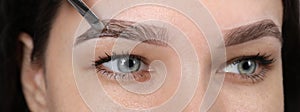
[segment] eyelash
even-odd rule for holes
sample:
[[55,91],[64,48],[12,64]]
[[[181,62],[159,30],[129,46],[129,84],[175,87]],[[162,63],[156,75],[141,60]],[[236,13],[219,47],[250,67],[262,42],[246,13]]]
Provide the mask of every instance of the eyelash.
[[120,53],[122,54],[113,53],[110,56],[109,54],[105,52],[106,57],[97,57],[100,58],[92,63],[94,63],[93,66],[97,69],[97,73],[99,73],[106,77],[107,79],[114,80],[118,80],[116,79],[123,80],[134,80],[132,75],[135,74],[139,75],[140,76],[144,76],[141,74],[149,71],[143,71],[135,73],[119,73],[111,71],[108,71],[102,64],[107,62],[112,61],[115,59],[121,58],[124,57],[128,57],[137,59],[142,62],[148,65],[146,58],[145,58],[141,56],[135,55],[126,52]]
[[[250,75],[231,73],[226,73],[226,75],[228,75],[234,78],[233,80],[236,80],[236,78],[240,79],[241,79],[243,83],[243,79],[246,83],[247,82],[251,81],[253,84],[264,80],[265,77],[267,72],[272,68],[272,65],[275,61],[275,59],[270,59],[271,55],[263,54],[263,55],[259,53],[257,55],[247,56],[243,56],[231,59],[232,60],[227,61],[227,64],[237,64],[244,60],[252,60],[254,61],[258,64],[258,68],[256,69],[262,69],[258,72],[260,73],[255,73]],[[133,55],[129,53],[124,53],[120,54],[112,53],[112,55],[110,55],[107,53],[105,53],[106,57],[105,58],[99,57],[97,58],[100,58],[92,63],[94,63],[93,66],[97,69],[97,73],[99,73],[106,77],[106,78],[114,80],[118,79],[123,80],[133,80],[132,77],[129,77],[133,74],[137,74],[142,76],[144,72],[150,72],[148,71],[143,71],[135,73],[117,73],[112,71],[108,71],[102,64],[113,60],[116,59],[127,56],[128,57],[135,58],[144,63],[147,65],[148,65],[147,61],[145,60],[148,60],[144,57],[136,55]]]
[[258,72],[260,73],[256,73],[249,75],[240,74],[230,73],[226,73],[226,74],[231,76],[237,78],[244,80],[247,82],[251,81],[254,84],[264,80],[265,77],[267,72],[272,68],[272,65],[276,60],[273,58],[270,59],[271,55],[263,54],[262,56],[259,52],[257,55],[247,56],[238,57],[230,60],[226,63],[232,64],[236,64],[244,60],[252,60],[256,62],[259,65],[257,69],[262,69]]

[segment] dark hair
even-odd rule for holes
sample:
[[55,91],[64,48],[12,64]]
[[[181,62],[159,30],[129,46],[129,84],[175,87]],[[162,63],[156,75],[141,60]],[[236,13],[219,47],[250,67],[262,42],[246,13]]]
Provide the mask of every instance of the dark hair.
[[300,112],[300,95],[299,91],[300,79],[299,71],[300,67],[300,42],[299,31],[300,33],[299,26],[299,0],[283,0],[284,9],[284,13],[282,30],[282,34],[284,42],[282,50],[283,70],[284,94],[285,102],[285,111],[290,112]]
[[27,33],[32,37],[34,45],[32,56],[35,57],[43,58],[43,52],[47,44],[47,41],[52,22],[59,7],[62,0],[1,0],[0,3],[0,84],[1,82],[0,90],[2,91],[0,94],[0,101],[2,101],[0,105],[0,112],[13,112],[29,111],[29,110],[26,104],[22,90],[20,78],[20,73],[22,61],[22,44],[18,41],[18,37],[21,32]]
[[[2,101],[0,105],[0,111],[6,112],[15,111],[21,112],[22,111],[29,111],[24,98],[21,85],[20,77],[20,73],[22,61],[22,44],[18,40],[18,35],[22,32],[28,33],[32,37],[34,45],[35,46],[31,57],[37,57],[37,60],[44,58],[44,52],[46,48],[50,29],[53,21],[62,1],[60,0],[1,0],[0,3],[0,86],[0,90],[5,91],[0,93],[0,101]],[[285,111],[300,111],[300,99],[299,88],[294,86],[300,85],[300,78],[297,74],[300,67],[300,49],[299,26],[299,0],[283,0],[284,8],[284,19],[282,28],[284,41],[282,54],[283,58],[283,68],[285,103]]]

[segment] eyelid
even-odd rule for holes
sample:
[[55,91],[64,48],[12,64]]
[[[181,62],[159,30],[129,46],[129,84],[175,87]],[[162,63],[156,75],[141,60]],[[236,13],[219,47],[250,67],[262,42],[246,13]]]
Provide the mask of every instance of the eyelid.
[[119,54],[115,53],[111,53],[113,54],[111,55],[105,52],[106,57],[102,57],[100,56],[99,55],[98,60],[94,61],[94,65],[93,66],[101,65],[102,64],[109,61],[114,60],[121,57],[129,57],[127,56],[131,57],[134,57],[141,60],[143,62],[148,65],[149,64],[149,60],[148,60],[144,57],[138,55],[126,53]]
[[[259,53],[255,55],[245,56],[246,55],[238,57],[231,59],[230,60],[226,62],[226,66],[229,62],[229,64],[234,63],[238,61],[245,60],[252,60],[250,59],[254,60],[252,59],[257,60],[269,59],[270,57],[272,55],[262,54]],[[277,60],[273,59],[270,59],[271,60],[265,60],[268,62],[259,63],[261,64],[265,64],[263,65],[271,63]]]
[[127,52],[124,52],[120,54],[118,54],[114,52],[113,51],[112,55],[108,55],[106,52],[106,55],[111,57],[113,61],[114,60],[118,58],[127,57],[131,57],[136,58],[140,60],[146,64],[148,65],[149,64],[149,60],[146,58],[145,57],[134,54],[131,54]]

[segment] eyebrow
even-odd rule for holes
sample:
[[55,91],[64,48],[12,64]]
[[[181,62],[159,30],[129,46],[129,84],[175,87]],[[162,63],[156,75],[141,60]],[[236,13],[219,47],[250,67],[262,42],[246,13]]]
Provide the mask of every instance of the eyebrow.
[[[122,38],[137,41],[142,41],[140,42],[156,45],[162,46],[166,46],[168,44],[166,44],[169,38],[168,37],[167,33],[166,28],[159,27],[157,26],[139,23],[134,22],[130,21],[125,21],[121,20],[109,19],[110,20],[105,20],[101,21],[105,24],[105,28],[100,32],[92,28],[89,29],[83,34],[76,39],[75,45],[77,45],[85,41],[96,38],[105,38],[109,37],[118,38]],[[263,37],[269,36],[274,37],[278,39],[282,42],[282,38],[281,33],[278,26],[271,20],[270,19],[266,19],[254,23],[242,26],[228,30],[225,30],[224,37],[225,45],[226,47],[244,43],[250,41],[262,38]]]
[[226,47],[235,45],[247,42],[253,40],[260,39],[260,38],[268,36],[277,38],[282,43],[283,40],[279,28],[273,21],[269,19],[265,19],[251,24],[242,26],[232,29],[223,32],[226,32],[224,36],[225,44]]
[[110,37],[115,38],[122,38],[131,40],[138,41],[145,43],[152,44],[160,46],[166,46],[167,44],[168,39],[167,30],[166,28],[156,26],[147,24],[133,22],[131,21],[127,21],[112,19],[108,19],[110,20],[104,20],[102,21],[105,25],[104,29],[100,32],[98,30],[91,28],[89,29],[83,34],[76,39],[75,45],[77,45],[85,41],[96,38],[106,38]]

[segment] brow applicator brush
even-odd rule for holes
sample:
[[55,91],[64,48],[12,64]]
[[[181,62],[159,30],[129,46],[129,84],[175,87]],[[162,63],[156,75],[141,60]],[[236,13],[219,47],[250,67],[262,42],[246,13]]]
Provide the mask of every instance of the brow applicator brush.
[[101,22],[100,22],[98,17],[92,12],[82,0],[68,0],[69,3],[80,13],[91,26],[93,29],[97,30],[101,30],[103,29],[105,25]]

